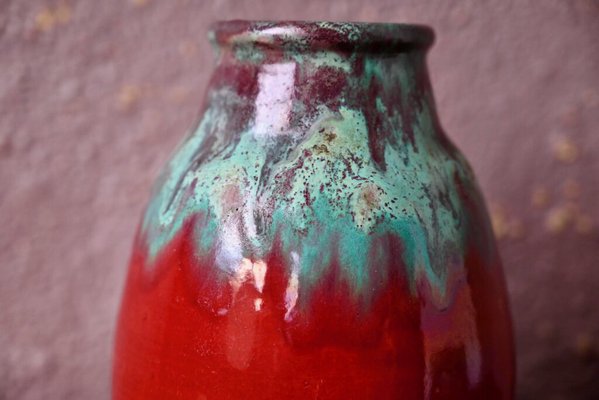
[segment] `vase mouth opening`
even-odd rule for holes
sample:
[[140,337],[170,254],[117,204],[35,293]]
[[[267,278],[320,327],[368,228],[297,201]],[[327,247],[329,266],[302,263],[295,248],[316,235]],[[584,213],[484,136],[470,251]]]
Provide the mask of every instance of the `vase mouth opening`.
[[423,25],[389,23],[303,21],[260,21],[230,20],[214,22],[210,30],[209,37],[212,42],[221,47],[236,47],[248,45],[266,49],[303,52],[308,51],[320,51],[329,50],[347,52],[396,53],[428,49],[434,41],[434,33],[432,29]]

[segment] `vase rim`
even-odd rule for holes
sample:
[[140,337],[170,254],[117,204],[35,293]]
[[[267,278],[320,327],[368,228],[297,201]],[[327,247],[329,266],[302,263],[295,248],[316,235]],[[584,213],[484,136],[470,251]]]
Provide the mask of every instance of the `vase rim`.
[[434,41],[434,31],[428,26],[415,24],[389,23],[318,21],[263,21],[241,20],[225,20],[213,23],[210,30],[209,36],[212,42],[220,46],[235,46],[251,44],[262,47],[289,49],[298,51],[313,50],[334,50],[380,52],[403,52],[419,49],[424,50],[431,46]]

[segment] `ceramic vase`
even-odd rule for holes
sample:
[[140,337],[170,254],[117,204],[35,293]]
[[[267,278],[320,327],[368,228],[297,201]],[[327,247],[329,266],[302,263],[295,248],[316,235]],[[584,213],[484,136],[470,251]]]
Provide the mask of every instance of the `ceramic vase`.
[[215,24],[210,34],[217,60],[198,121],[165,167],[148,204],[135,241],[117,329],[113,381],[113,399],[196,399],[512,399],[514,362],[510,316],[502,268],[483,201],[467,162],[446,136],[437,117],[425,61],[434,33],[427,27],[396,24],[228,21]]

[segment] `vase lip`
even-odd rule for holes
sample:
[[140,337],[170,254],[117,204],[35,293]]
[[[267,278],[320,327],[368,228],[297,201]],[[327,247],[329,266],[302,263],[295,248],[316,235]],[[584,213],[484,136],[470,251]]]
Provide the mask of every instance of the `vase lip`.
[[360,51],[382,53],[392,52],[396,53],[420,49],[425,50],[431,46],[434,41],[434,32],[430,27],[423,25],[396,23],[346,22],[324,21],[296,21],[292,20],[276,21],[227,20],[214,22],[211,27],[209,35],[211,41],[220,46],[235,46],[251,44],[256,46],[275,49],[277,48],[298,51],[336,50],[345,51]]

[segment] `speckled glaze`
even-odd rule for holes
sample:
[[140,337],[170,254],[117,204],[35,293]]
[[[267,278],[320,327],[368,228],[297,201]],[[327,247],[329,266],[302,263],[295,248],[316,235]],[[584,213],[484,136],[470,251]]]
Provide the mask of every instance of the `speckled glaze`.
[[394,24],[270,22],[218,22],[210,34],[218,59],[200,119],[164,170],[148,206],[136,240],[117,333],[113,398],[123,399],[511,399],[513,391],[513,355],[510,319],[501,267],[481,197],[466,161],[447,139],[437,120],[424,57],[434,37],[429,28]]

